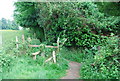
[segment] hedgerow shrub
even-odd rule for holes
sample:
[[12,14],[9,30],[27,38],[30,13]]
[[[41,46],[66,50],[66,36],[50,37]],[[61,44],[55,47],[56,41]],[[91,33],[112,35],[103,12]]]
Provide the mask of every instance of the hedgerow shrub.
[[88,58],[87,58],[85,62],[84,62],[80,72],[81,76],[81,78],[88,79],[120,79],[120,68],[119,70],[120,66],[120,49],[119,51],[120,47],[119,41],[120,39],[117,37],[111,37],[107,40],[106,45],[102,46],[100,50],[96,52],[95,51],[95,55],[89,54],[92,56],[87,55],[90,57]]
[[100,12],[97,5],[95,3],[89,2],[79,3],[81,2],[74,2],[64,3],[60,2],[56,3],[43,3],[25,2],[17,2],[15,3],[16,9],[14,15],[16,20],[19,25],[25,28],[30,28],[35,34],[36,32],[36,37],[42,42],[46,41],[50,44],[51,44],[57,40],[57,37],[65,38],[69,38],[68,39],[66,43],[66,46],[75,46],[88,47],[92,47],[92,46],[101,44],[104,40],[104,38],[100,36],[103,35],[108,35],[112,32],[115,33],[119,33],[119,26],[115,26],[120,22],[119,18],[112,16],[109,17],[109,16],[104,15],[104,13]]
[[108,34],[112,32],[113,32],[113,28],[115,28],[115,23],[119,22],[118,21],[118,19],[113,17],[105,17],[105,15],[103,13],[99,12],[99,10],[95,4],[93,3],[38,3],[36,8],[39,14],[38,15],[37,21],[40,27],[44,28],[45,36],[46,41],[51,44],[57,40],[57,37],[65,38],[69,38],[68,39],[66,43],[66,46],[75,46],[88,47],[92,47],[96,45],[100,45],[101,43],[105,42],[106,38],[107,37],[103,37],[100,35],[105,35],[107,31]]

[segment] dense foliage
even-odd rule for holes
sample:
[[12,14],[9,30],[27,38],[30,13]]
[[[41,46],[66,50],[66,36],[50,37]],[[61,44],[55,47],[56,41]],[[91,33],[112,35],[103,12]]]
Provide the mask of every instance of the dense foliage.
[[[119,41],[120,29],[119,24],[120,26],[119,13],[117,9],[117,13],[111,13],[113,12],[106,13],[107,9],[106,6],[111,6],[113,5],[115,9],[119,8],[114,5],[118,5],[118,3],[114,4],[110,3],[102,4],[105,7],[100,7],[101,4],[92,3],[86,3],[88,2],[81,3],[77,2],[73,3],[72,2],[68,3],[60,3],[62,2],[54,3],[44,3],[24,2],[18,2],[16,3],[15,4],[16,8],[15,13],[15,18],[18,24],[23,27],[26,28],[30,28],[30,32],[32,31],[36,34],[35,36],[42,42],[48,43],[46,44],[51,44],[55,43],[58,37],[63,38],[67,38],[67,43],[66,41],[65,46],[73,47],[77,47],[80,48],[79,52],[75,51],[74,53],[66,50],[64,48],[63,53],[65,55],[62,55],[62,51],[60,54],[67,59],[80,62],[84,61],[81,71],[81,78],[88,79],[108,79],[106,78],[113,79],[118,79],[120,76],[119,72],[120,58],[119,60],[120,54]],[[37,42],[33,43],[31,44],[37,44]],[[119,36],[117,38],[116,34],[117,35]],[[64,51],[66,52],[68,53],[64,53]]]
[[[95,3],[99,6],[97,7],[101,9],[99,10],[107,15],[118,16],[120,16],[120,11],[119,13],[120,10],[119,5],[120,7],[120,2],[105,2],[101,3],[97,2]],[[112,7],[111,8],[111,6],[112,6]]]
[[[31,3],[23,2],[19,2],[15,4],[16,6],[15,17],[19,24],[24,27],[28,27],[35,31],[37,38],[41,39],[42,41],[46,40],[49,44],[54,42],[56,41],[58,36],[62,38],[68,38],[68,40],[66,44],[66,46],[76,46],[87,47],[91,47],[95,45],[99,45],[107,38],[103,38],[101,35],[110,35],[111,31],[115,33],[115,28],[117,31],[116,23],[120,22],[119,21],[119,19],[115,17],[108,17],[104,15],[104,13],[99,12],[99,10],[95,4],[93,3]],[[107,34],[106,33],[107,31]]]
[[86,50],[86,54],[88,54],[87,58],[83,63],[83,67],[82,67],[80,72],[81,74],[81,78],[88,79],[120,79],[120,68],[119,70],[120,66],[120,43],[119,45],[120,39],[117,37],[110,37],[107,41],[105,45],[100,48],[101,49],[97,51],[97,49],[95,48],[90,50]]
[[14,16],[17,23],[22,27],[26,28],[30,28],[33,33],[36,33],[36,37],[41,41],[43,42],[44,40],[44,34],[43,30],[38,24],[37,20],[38,16],[37,15],[37,11],[35,7],[37,3],[31,2],[17,2],[15,3],[16,9],[14,13]]
[[0,28],[4,30],[4,29],[7,30],[9,29],[14,30],[18,30],[19,29],[18,24],[14,21],[7,20],[4,18],[3,17],[0,21]]

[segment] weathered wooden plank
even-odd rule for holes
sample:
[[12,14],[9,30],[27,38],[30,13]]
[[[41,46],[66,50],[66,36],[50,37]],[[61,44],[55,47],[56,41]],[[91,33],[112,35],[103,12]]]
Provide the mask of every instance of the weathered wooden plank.
[[32,53],[32,55],[37,55],[41,52],[39,50],[38,52]]
[[40,47],[40,45],[27,45],[30,47]]
[[51,61],[50,60],[54,57],[49,57],[51,58],[48,58],[45,62]]
[[[27,45],[30,47],[40,47],[42,45]],[[47,48],[58,48],[58,46],[44,46]]]
[[44,46],[47,48],[58,48],[58,46]]

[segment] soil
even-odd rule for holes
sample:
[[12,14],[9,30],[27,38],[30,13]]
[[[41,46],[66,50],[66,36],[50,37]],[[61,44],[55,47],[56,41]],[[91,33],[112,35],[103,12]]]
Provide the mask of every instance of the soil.
[[79,71],[80,73],[80,63],[75,62],[71,61],[69,64],[69,70],[68,68],[66,76],[65,76],[60,79],[76,79],[80,78]]

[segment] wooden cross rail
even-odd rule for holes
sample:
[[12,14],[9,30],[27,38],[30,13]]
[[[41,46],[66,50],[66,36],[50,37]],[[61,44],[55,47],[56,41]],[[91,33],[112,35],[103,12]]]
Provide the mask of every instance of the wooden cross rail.
[[[47,48],[60,48],[57,46],[44,46]],[[27,45],[30,47],[40,47],[42,45]]]
[[39,51],[31,54],[34,56],[33,59],[36,60],[36,55],[37,55],[41,52]]
[[[63,41],[60,46],[60,38],[58,36],[57,42],[57,46],[44,45],[43,44],[39,45],[27,45],[30,47],[41,47],[42,46],[46,48],[57,48],[56,53],[54,50],[52,53],[52,57],[48,58],[45,62],[47,62],[53,59],[53,62],[56,63],[56,54],[61,50],[59,49],[61,45],[62,47],[64,44],[67,40],[68,39],[64,39],[64,43]],[[34,61],[36,58],[36,54],[37,56],[40,52],[39,50],[38,52],[32,53]],[[42,52],[43,54],[44,54],[44,52]],[[44,55],[43,55],[43,56],[44,56]]]

